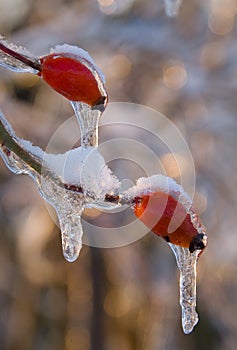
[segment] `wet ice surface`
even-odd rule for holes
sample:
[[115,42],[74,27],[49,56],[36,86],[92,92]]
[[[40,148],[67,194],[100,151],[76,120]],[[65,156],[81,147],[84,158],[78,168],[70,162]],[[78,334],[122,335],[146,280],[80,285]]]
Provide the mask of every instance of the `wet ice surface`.
[[[170,246],[176,258],[178,268],[180,271],[180,303],[182,310],[182,326],[185,334],[189,334],[198,322],[198,316],[196,310],[196,267],[198,256],[202,250],[197,250],[192,253],[186,248],[169,243]],[[197,232],[206,236],[206,231],[204,227],[192,207],[192,203],[191,199],[181,186],[172,179],[160,174],[158,175],[154,175],[148,178],[142,178],[138,179],[136,185],[132,187],[123,193],[125,198],[134,198],[137,196],[145,195],[160,190],[171,195],[179,201],[179,203],[182,203],[186,211],[186,213],[190,215],[190,219]],[[182,223],[184,217],[179,217],[178,223]],[[175,213],[174,213],[171,221],[174,219]],[[176,225],[174,229],[178,227],[176,219]]]
[[[46,153],[38,147],[33,146],[30,142],[17,138],[10,125],[3,116],[0,116],[1,122],[16,143],[20,145],[34,160],[44,165],[42,174],[40,174],[15,154],[2,145],[0,149],[3,160],[11,171],[17,174],[27,174],[33,178],[37,184],[42,197],[55,208],[59,221],[61,232],[63,253],[66,260],[72,262],[78,258],[82,245],[83,228],[81,222],[81,215],[86,207],[104,206],[108,209],[115,207],[117,204],[110,203],[106,204],[104,200],[106,194],[111,193],[118,193],[120,184],[118,180],[112,173],[105,163],[105,162],[97,147],[87,146],[80,147],[69,151],[64,154],[55,155]],[[187,334],[191,332],[198,321],[198,316],[196,312],[196,266],[199,250],[190,254],[189,249],[171,244],[169,244],[175,255],[178,267],[180,271],[180,303],[182,310],[182,321],[183,331]],[[124,192],[121,196],[127,203],[139,193],[157,189],[157,186],[161,188],[166,192],[171,191],[180,193],[181,186],[171,179],[169,179],[162,175],[157,175],[147,179],[142,178],[137,181],[137,185]],[[62,184],[66,183],[79,187],[75,190],[71,191]],[[189,208],[190,200],[182,190],[184,199],[188,203],[186,208]],[[198,225],[198,221],[194,218],[194,224]],[[79,190],[81,185],[84,191]]]
[[99,122],[102,112],[97,109],[91,109],[87,104],[83,103],[75,102],[71,102],[71,104],[73,108],[78,122],[80,127],[81,137],[81,146],[84,147],[90,147],[88,146],[97,147],[98,145],[98,130]]
[[170,246],[176,258],[177,264],[180,271],[180,303],[182,311],[182,324],[183,330],[185,334],[189,334],[193,330],[194,326],[198,323],[198,315],[196,311],[196,267],[198,256],[201,250],[197,250],[191,254],[188,248],[183,248],[179,246],[169,243]]
[[[10,170],[17,174],[26,174],[32,177],[37,184],[42,197],[55,208],[59,221],[61,232],[63,253],[66,260],[72,262],[78,258],[82,245],[83,228],[81,222],[81,216],[85,207],[101,207],[109,209],[116,207],[118,203],[105,203],[105,195],[118,194],[120,186],[119,180],[111,173],[98,149],[98,126],[102,112],[98,109],[94,109],[83,103],[71,102],[80,127],[81,135],[81,147],[69,151],[64,154],[48,154],[39,148],[34,146],[28,141],[17,138],[10,125],[4,117],[0,115],[0,120],[13,140],[37,163],[44,166],[42,175],[32,167],[29,162],[24,161],[3,144],[0,148],[1,156]],[[199,250],[190,253],[189,249],[170,244],[171,249],[175,255],[180,274],[180,303],[182,310],[182,325],[185,334],[190,333],[199,320],[196,311],[196,266]],[[135,186],[121,194],[120,198],[122,204],[131,202],[134,197],[139,194],[157,190],[158,187],[165,192],[169,193],[182,203],[190,215],[192,223],[200,234],[204,229],[197,216],[192,210],[191,200],[180,185],[173,180],[162,175],[155,175],[149,178],[140,178]],[[0,65],[21,72],[27,71],[33,73],[38,73],[34,69],[7,54],[0,51]],[[182,0],[165,0],[166,11],[168,16],[176,16]],[[24,49],[6,42],[0,37],[1,42],[9,48],[33,60],[36,59]],[[57,46],[55,50],[66,50],[80,55],[91,64],[86,52],[67,46]],[[107,96],[103,84],[104,80],[99,70],[95,68],[93,73],[98,83],[102,96]]]
[[66,260],[70,262],[74,261],[78,258],[80,251],[82,247],[82,243],[83,229],[81,223],[81,216],[85,207],[85,200],[84,196],[65,189],[58,185],[50,178],[46,176],[40,179],[39,185],[39,189],[41,194],[43,198],[55,208],[59,221],[61,232],[62,246],[63,254]]
[[[26,174],[33,178],[37,184],[41,195],[44,199],[54,207],[58,216],[62,238],[62,245],[64,257],[71,262],[76,260],[80,252],[82,245],[82,241],[83,229],[81,223],[81,216],[85,207],[96,206],[97,204],[104,203],[105,194],[117,191],[120,184],[118,180],[112,173],[105,163],[104,159],[96,147],[81,147],[69,151],[64,154],[59,154],[55,155],[46,153],[38,147],[33,146],[31,142],[18,138],[14,133],[10,125],[3,116],[0,116],[1,122],[16,143],[31,156],[30,157],[40,164],[43,164],[42,174],[40,174],[13,152],[8,150],[3,144],[0,148],[1,155],[5,163],[10,170],[17,174]],[[110,202],[107,207],[109,209],[113,207]],[[75,190],[69,190],[70,186]],[[83,191],[79,190],[83,185]],[[67,187],[63,186],[67,183]]]
[[170,17],[174,17],[178,15],[179,9],[181,5],[182,1],[183,0],[164,0],[165,9],[166,15]]

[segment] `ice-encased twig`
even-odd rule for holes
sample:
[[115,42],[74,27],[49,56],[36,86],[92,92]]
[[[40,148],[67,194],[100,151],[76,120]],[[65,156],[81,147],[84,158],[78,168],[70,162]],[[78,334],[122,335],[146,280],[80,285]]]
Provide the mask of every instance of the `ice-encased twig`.
[[0,36],[0,65],[13,71],[22,72],[27,72],[31,73],[36,74],[41,70],[41,65],[40,60],[24,48],[20,46],[10,43],[9,42],[5,40]]
[[198,315],[196,311],[196,267],[198,256],[201,250],[197,250],[190,254],[189,248],[185,248],[169,243],[170,246],[176,258],[177,264],[180,271],[180,303],[182,310],[182,324],[183,330],[185,334],[189,334],[193,330],[194,326],[198,323]]
[[[83,231],[81,223],[81,214],[86,206],[95,206],[99,203],[103,203],[109,209],[116,205],[111,198],[111,204],[104,202],[107,192],[111,193],[118,188],[119,182],[106,165],[102,156],[96,147],[91,147],[74,149],[60,155],[48,154],[38,147],[34,146],[28,141],[18,138],[15,134],[11,126],[4,116],[0,112],[0,153],[7,167],[16,174],[26,174],[33,178],[37,184],[42,197],[55,208],[58,216],[62,237],[62,245],[65,258],[70,262],[76,260],[82,246],[82,239]],[[106,199],[109,201],[109,195]]]

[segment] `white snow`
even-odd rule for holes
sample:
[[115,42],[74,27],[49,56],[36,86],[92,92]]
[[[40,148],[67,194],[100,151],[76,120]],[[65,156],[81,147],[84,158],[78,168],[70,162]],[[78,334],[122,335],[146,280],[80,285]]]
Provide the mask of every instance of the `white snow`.
[[18,138],[18,141],[21,146],[30,153],[41,159],[43,159],[44,155],[44,151],[39,147],[32,144],[32,142],[27,140]]
[[144,178],[144,177],[138,179],[136,185],[131,188],[124,193],[127,196],[133,198],[135,197],[143,194],[143,195],[160,190],[166,193],[170,194],[175,193],[180,196],[180,194],[184,197],[187,202],[191,204],[191,199],[187,193],[186,193],[181,185],[177,184],[177,182],[173,179],[164,175],[160,174],[157,175],[154,175],[150,177]]
[[43,161],[43,165],[61,178],[64,183],[71,185],[79,185],[87,192],[92,192],[101,196],[105,195],[106,193],[110,193],[119,188],[120,184],[119,180],[114,176],[106,164],[104,159],[96,147],[80,147],[70,150],[63,154],[52,154],[46,153],[39,147],[33,145],[30,141],[19,139],[18,140],[22,147],[30,153]]
[[73,45],[64,44],[62,45],[58,45],[50,50],[50,52],[51,54],[56,53],[68,53],[80,58],[85,60],[91,64],[98,74],[103,84],[105,84],[105,76],[95,63],[93,59],[88,52],[81,48]]
[[119,186],[119,181],[112,173],[105,163],[104,159],[97,148],[91,147],[83,148],[85,147],[79,147],[62,154],[45,154],[44,159],[45,165],[55,173],[60,176],[65,183],[73,185],[79,185],[86,191],[95,193],[101,196],[107,193],[114,192]]

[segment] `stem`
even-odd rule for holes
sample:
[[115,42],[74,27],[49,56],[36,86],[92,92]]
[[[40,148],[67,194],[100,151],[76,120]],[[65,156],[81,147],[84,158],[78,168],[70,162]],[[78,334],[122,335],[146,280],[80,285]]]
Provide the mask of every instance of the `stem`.
[[39,72],[42,70],[42,66],[40,62],[36,59],[34,61],[13,50],[4,45],[1,41],[0,43],[0,50],[6,53],[6,54],[15,58],[21,62],[27,65],[28,66],[32,67],[34,69],[38,70]]
[[[80,194],[80,195],[84,193],[83,188],[79,185],[73,185],[62,182],[58,176],[48,169],[42,166],[43,160],[39,158],[38,159],[21,145],[19,143],[10,125],[4,117],[0,113],[0,146],[7,157],[9,152],[13,152],[17,156],[38,174],[41,175],[46,175],[50,177],[57,185],[69,191]],[[131,204],[132,200],[123,195],[111,194],[106,194],[104,198],[104,202],[123,205],[126,204]],[[92,200],[97,196],[90,194]]]
[[5,126],[2,121],[1,119],[0,121],[0,143],[3,149],[11,151],[14,153],[27,164],[39,174],[41,174],[41,172],[42,164],[41,164],[37,161],[30,155],[28,151],[24,150],[14,139],[7,130]]

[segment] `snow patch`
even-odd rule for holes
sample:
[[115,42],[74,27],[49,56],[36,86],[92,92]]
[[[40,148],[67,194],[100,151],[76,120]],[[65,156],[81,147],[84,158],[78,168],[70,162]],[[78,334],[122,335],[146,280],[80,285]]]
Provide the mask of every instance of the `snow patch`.
[[138,179],[136,185],[132,187],[132,188],[125,192],[125,195],[133,198],[142,195],[144,195],[161,190],[162,191],[169,194],[176,194],[177,196],[181,195],[191,206],[191,199],[188,194],[184,191],[183,187],[177,183],[174,179],[171,178],[161,174],[157,174],[147,178],[143,177]]

